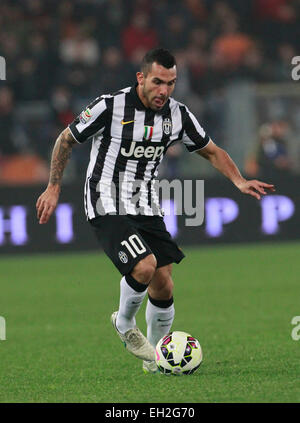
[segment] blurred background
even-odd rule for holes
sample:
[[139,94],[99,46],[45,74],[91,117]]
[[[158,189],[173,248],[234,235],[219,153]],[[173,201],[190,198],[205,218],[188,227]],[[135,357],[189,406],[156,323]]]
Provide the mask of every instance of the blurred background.
[[[69,402],[148,403],[300,402],[299,337],[300,212],[300,78],[300,48],[300,0],[0,0],[0,320],[0,402]],[[204,367],[189,380],[189,390],[184,379],[140,377],[141,363],[120,350],[119,338],[113,334],[109,317],[118,306],[120,274],[105,254],[99,253],[99,245],[84,216],[83,189],[91,142],[75,146],[65,173],[59,203],[47,225],[38,225],[35,206],[48,181],[50,157],[57,136],[94,97],[134,85],[141,58],[147,50],[157,46],[168,48],[177,56],[178,80],[174,97],[188,106],[214,141],[227,150],[247,178],[258,178],[276,185],[276,191],[260,201],[245,195],[201,157],[190,153],[179,143],[170,150],[160,170],[160,177],[193,182],[187,193],[193,207],[178,214],[182,205],[177,197],[162,198],[162,206],[171,212],[165,215],[166,226],[186,255],[181,265],[173,267],[176,316],[173,329],[191,333],[200,340],[204,353]],[[137,318],[138,327],[146,334],[145,301]],[[190,227],[203,207],[204,222]],[[196,182],[204,178],[204,200]],[[1,70],[2,57],[6,62],[6,81]]]
[[[300,82],[292,79],[292,58],[300,54],[300,0],[295,0],[79,0],[0,0],[0,55],[6,59],[6,81],[0,81],[0,199],[3,209],[2,240],[7,238],[6,232],[10,232],[12,215],[6,207],[27,201],[33,210],[36,196],[48,181],[49,164],[52,148],[58,135],[91,100],[100,95],[110,93],[134,84],[141,59],[147,50],[157,46],[168,48],[175,54],[178,64],[178,82],[173,96],[187,105],[213,140],[228,151],[246,178],[260,178],[284,188],[276,192],[282,195],[293,186],[290,197],[296,193],[300,172]],[[160,171],[160,178],[205,179],[207,189],[220,189],[219,195],[233,189],[206,161],[190,154],[179,143],[170,148]],[[89,157],[90,146],[88,142],[74,150],[64,176],[64,186],[76,186],[76,200],[82,186]],[[278,221],[286,221],[296,217],[298,197],[283,205],[277,195],[272,204]],[[260,212],[256,227],[261,227],[262,217]],[[293,225],[289,233],[298,236]],[[223,219],[226,224],[226,213],[223,209]]]

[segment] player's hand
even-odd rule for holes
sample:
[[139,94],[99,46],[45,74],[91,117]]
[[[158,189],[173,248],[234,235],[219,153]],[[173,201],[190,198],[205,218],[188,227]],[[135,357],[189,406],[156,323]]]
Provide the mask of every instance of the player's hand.
[[246,180],[236,185],[244,195],[245,194],[251,195],[259,200],[261,199],[261,195],[265,195],[269,192],[266,191],[274,192],[276,187],[272,184],[265,183],[257,180]]
[[47,188],[41,195],[38,199],[36,205],[37,213],[37,217],[39,220],[39,224],[46,224],[53,213],[57,205],[59,197],[60,189],[56,187],[52,186],[48,186]]

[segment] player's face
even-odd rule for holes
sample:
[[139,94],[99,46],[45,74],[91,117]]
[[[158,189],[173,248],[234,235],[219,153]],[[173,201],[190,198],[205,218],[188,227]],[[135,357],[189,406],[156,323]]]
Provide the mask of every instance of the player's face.
[[137,79],[139,84],[138,88],[138,92],[141,99],[144,105],[156,111],[161,109],[165,104],[171,95],[175,87],[176,77],[177,75],[176,66],[168,69],[154,62],[152,65],[151,69],[146,76],[141,72],[137,72]]

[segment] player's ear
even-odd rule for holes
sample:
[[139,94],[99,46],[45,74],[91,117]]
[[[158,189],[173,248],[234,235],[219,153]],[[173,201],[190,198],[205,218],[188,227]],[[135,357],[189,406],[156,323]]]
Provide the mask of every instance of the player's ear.
[[137,72],[136,75],[138,84],[140,85],[144,85],[144,76],[143,72]]

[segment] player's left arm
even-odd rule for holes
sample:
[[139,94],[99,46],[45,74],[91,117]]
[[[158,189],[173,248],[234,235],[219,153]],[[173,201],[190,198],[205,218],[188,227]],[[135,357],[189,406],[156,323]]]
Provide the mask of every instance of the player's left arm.
[[210,141],[205,147],[195,152],[208,160],[209,160],[212,165],[225,176],[232,181],[232,182],[242,193],[251,195],[260,200],[262,195],[267,195],[267,190],[271,191],[275,191],[275,188],[273,184],[269,184],[258,180],[246,180],[241,174],[238,168],[232,159],[227,152],[223,149],[219,147],[210,139]]

